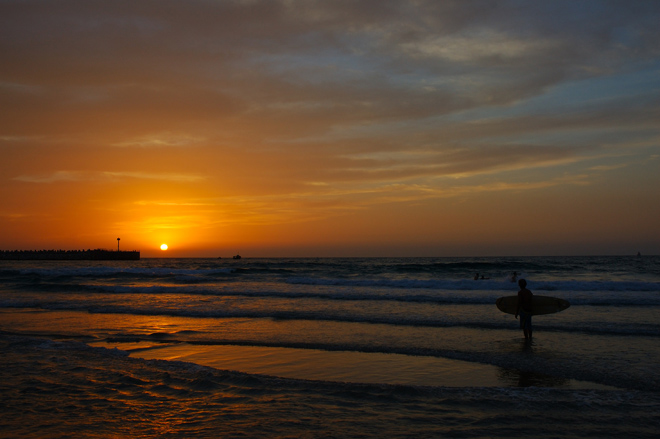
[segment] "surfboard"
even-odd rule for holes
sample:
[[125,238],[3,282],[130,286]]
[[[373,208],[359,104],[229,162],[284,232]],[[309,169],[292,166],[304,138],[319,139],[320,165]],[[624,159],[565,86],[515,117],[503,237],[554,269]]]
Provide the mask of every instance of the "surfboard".
[[[532,315],[541,315],[550,314],[562,311],[570,307],[570,303],[565,300],[553,297],[534,295],[532,302]],[[518,296],[507,296],[497,299],[496,304],[497,308],[504,313],[515,314],[518,302]]]

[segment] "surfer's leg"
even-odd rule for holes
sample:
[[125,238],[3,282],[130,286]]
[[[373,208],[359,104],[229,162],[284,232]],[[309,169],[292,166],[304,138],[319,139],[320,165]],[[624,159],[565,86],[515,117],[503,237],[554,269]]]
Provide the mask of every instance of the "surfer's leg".
[[528,314],[526,324],[528,336],[530,340],[532,337],[532,316]]
[[530,315],[523,311],[520,316],[521,318],[521,328],[523,329],[523,333],[526,340],[527,339],[531,338],[531,315]]

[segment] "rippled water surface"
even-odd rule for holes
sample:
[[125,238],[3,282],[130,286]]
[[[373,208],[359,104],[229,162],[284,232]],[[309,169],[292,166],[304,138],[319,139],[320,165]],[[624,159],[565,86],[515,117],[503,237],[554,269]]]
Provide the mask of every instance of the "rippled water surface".
[[[0,266],[0,334],[3,344],[2,393],[13,397],[16,404],[2,403],[14,421],[0,421],[0,432],[17,432],[34,437],[57,432],[56,424],[66,417],[64,432],[88,432],[94,422],[113,423],[95,412],[97,405],[126,418],[116,431],[142,431],[146,436],[166,433],[178,438],[192,432],[199,437],[212,437],[214,432],[261,434],[260,424],[285,434],[319,436],[321,431],[338,431],[337,435],[377,435],[376,421],[389,426],[393,436],[449,434],[506,437],[517,427],[509,418],[524,405],[531,423],[543,410],[546,426],[534,435],[551,438],[570,427],[588,437],[604,437],[615,431],[634,431],[641,437],[658,427],[660,342],[660,257],[536,258],[268,259],[147,259],[121,262],[1,261]],[[534,342],[525,343],[514,317],[496,310],[495,299],[516,294],[518,287],[509,278],[514,271],[527,280],[532,293],[569,300],[571,307],[560,313],[534,317]],[[571,407],[586,410],[579,426],[561,421]],[[43,417],[47,402],[72,409]],[[145,419],[138,421],[140,411],[161,420],[158,426]],[[614,414],[617,403],[630,412],[630,418]],[[26,425],[41,416],[43,426],[30,430]],[[109,437],[111,429],[97,430],[98,437]],[[476,272],[490,279],[473,281]],[[177,386],[166,382],[176,374]]]

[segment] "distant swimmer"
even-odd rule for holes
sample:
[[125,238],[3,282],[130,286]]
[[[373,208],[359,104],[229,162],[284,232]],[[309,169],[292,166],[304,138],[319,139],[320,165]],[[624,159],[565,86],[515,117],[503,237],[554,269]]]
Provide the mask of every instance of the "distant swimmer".
[[474,277],[474,280],[479,280],[479,273],[476,273]]
[[518,276],[517,272],[514,271],[511,276],[510,279],[511,282],[516,282],[517,280],[517,276]]
[[520,279],[518,283],[520,290],[518,293],[518,301],[515,316],[516,320],[520,314],[520,327],[523,331],[526,340],[531,340],[532,336],[532,307],[533,295],[530,290],[526,288],[527,283],[526,283],[525,279]]

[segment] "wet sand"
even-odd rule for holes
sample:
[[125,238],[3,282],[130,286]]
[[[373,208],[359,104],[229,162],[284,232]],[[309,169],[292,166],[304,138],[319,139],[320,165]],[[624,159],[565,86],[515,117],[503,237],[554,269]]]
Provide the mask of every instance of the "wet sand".
[[[442,387],[360,384],[323,381],[296,380],[220,370],[181,361],[145,360],[129,356],[125,351],[92,347],[78,341],[54,341],[41,337],[12,336],[0,333],[0,414],[0,438],[97,438],[150,437],[191,438],[244,437],[388,437],[392,438],[481,437],[517,437],[532,430],[536,438],[577,437],[657,437],[659,403],[657,393],[631,390],[597,390],[533,387]],[[180,359],[192,358],[196,355],[213,357],[225,349],[230,357],[261,353],[261,366],[265,366],[269,350],[221,345],[203,353],[195,346],[178,345],[178,349],[164,348],[133,351],[133,355],[153,353]],[[460,375],[449,373],[446,378],[453,380]],[[448,361],[462,367],[475,366]],[[469,371],[474,378],[476,368]]]
[[129,352],[135,358],[188,362],[223,370],[232,370],[253,374],[269,375],[285,378],[358,383],[453,387],[554,387],[566,389],[615,389],[611,387],[593,383],[522,372],[479,363],[442,358],[389,354],[252,346],[222,345],[211,346],[185,343],[169,344],[147,342],[125,343],[97,342],[92,346],[115,348]]

